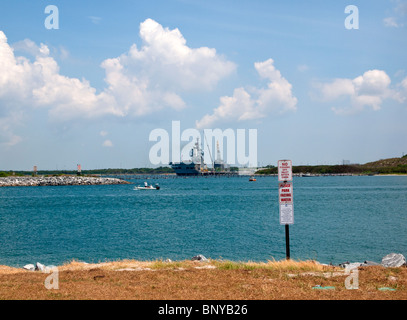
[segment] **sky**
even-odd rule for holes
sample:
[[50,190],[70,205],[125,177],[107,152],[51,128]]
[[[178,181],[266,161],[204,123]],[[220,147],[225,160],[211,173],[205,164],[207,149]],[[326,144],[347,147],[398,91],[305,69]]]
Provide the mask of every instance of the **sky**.
[[[150,141],[150,133],[158,128],[167,131],[172,142],[172,121],[179,121],[181,132],[190,129],[246,130],[257,130],[257,166],[276,165],[279,159],[291,159],[294,165],[341,164],[345,159],[351,163],[364,163],[381,159],[401,156],[407,152],[407,0],[347,1],[261,1],[203,1],[175,0],[155,1],[1,0],[0,5],[0,170],[32,170],[34,164],[40,170],[75,170],[78,163],[85,169],[155,167],[149,154],[156,141]],[[188,143],[182,140],[181,147]]]

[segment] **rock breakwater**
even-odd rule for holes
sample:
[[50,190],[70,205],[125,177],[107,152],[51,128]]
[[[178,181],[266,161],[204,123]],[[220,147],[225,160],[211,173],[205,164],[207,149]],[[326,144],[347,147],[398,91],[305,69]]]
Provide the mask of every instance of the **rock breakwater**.
[[0,187],[10,187],[33,186],[52,186],[87,185],[104,185],[125,184],[129,184],[130,182],[123,180],[115,178],[90,177],[82,176],[64,176],[42,177],[16,177],[6,177],[0,178]]

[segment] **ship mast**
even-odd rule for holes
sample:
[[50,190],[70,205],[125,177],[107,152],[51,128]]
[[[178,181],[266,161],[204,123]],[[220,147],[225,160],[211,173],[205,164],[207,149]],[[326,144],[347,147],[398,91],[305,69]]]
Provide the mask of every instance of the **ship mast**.
[[206,141],[206,142],[208,149],[209,154],[211,159],[212,167],[212,171],[216,170],[215,169],[214,164],[213,158],[212,160],[211,152],[209,147],[207,137],[206,139],[205,131],[204,134],[204,138]]
[[221,161],[221,158],[219,145],[219,141],[217,141],[217,161]]

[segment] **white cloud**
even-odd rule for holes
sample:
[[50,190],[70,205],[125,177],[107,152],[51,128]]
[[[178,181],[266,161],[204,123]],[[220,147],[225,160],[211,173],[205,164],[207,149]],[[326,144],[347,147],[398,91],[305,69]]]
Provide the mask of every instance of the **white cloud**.
[[151,19],[146,19],[140,26],[140,36],[144,44],[139,50],[135,44],[131,48],[128,54],[121,57],[121,62],[131,70],[136,71],[139,75],[148,74],[149,79],[154,79],[157,84],[172,88],[193,89],[212,89],[219,81],[233,72],[236,68],[235,64],[218,55],[215,49],[206,47],[195,48],[191,48],[186,45],[186,40],[178,29],[171,30],[164,28],[158,23]]
[[105,140],[102,145],[104,147],[113,147],[113,144],[111,140]]
[[219,106],[210,114],[205,115],[202,119],[195,123],[198,129],[211,127],[215,122],[236,121],[241,121],[265,118],[269,113],[283,113],[289,111],[296,111],[297,100],[292,93],[292,85],[281,75],[280,71],[275,68],[273,59],[262,62],[255,63],[255,67],[259,75],[269,81],[266,88],[256,89],[251,89],[251,95],[245,88],[239,88],[235,89],[232,97],[227,96],[221,97]]
[[108,135],[108,132],[104,131],[102,131],[98,134],[101,134],[99,135],[103,137]]
[[92,23],[97,25],[98,24],[100,23],[102,19],[101,17],[93,16],[89,16],[88,18],[90,19]]
[[69,52],[65,47],[61,46],[59,48],[59,56],[61,60],[65,60],[69,58],[70,57],[70,53]]
[[35,61],[31,62],[23,57],[16,57],[12,48],[8,45],[6,36],[0,30],[0,99],[10,95],[38,107],[47,107],[52,118],[58,120],[69,120],[73,118],[91,118],[105,115],[126,116],[141,116],[165,108],[180,110],[187,107],[180,94],[190,90],[209,90],[215,87],[219,81],[235,70],[235,65],[217,54],[215,49],[204,47],[193,49],[188,47],[184,38],[178,29],[170,30],[149,18],[140,25],[140,36],[144,44],[139,50],[134,44],[128,52],[119,57],[105,60],[101,65],[105,70],[107,87],[99,95],[86,79],[69,78],[60,74],[57,62],[51,57],[48,47],[42,44],[39,48],[32,40],[25,40],[15,44],[16,48],[35,56]]
[[395,4],[395,7],[393,9],[393,15],[385,18],[384,17],[383,22],[386,27],[390,27],[397,28],[404,27],[406,20],[405,22],[405,17],[407,14],[407,1],[401,0],[396,0],[392,2],[396,3]]
[[403,25],[398,23],[396,17],[388,17],[383,19],[383,22],[386,27],[393,27],[397,28],[403,26]]
[[403,79],[401,83],[401,85],[404,89],[405,90],[407,91],[407,77]]
[[13,50],[20,51],[27,53],[33,56],[46,55],[50,54],[48,49],[45,45],[41,45],[41,47],[38,47],[33,41],[29,39],[24,39],[26,40],[19,41],[13,44],[11,47]]
[[23,115],[15,112],[12,112],[6,116],[0,117],[0,147],[10,147],[15,145],[22,141],[22,137],[19,136],[14,133],[15,126],[20,126]]
[[205,91],[213,89],[219,81],[232,73],[236,69],[235,65],[217,54],[215,49],[204,47],[194,49],[187,46],[186,41],[178,29],[171,30],[164,28],[158,23],[148,18],[140,26],[140,34],[143,44],[140,49],[134,44],[127,53],[115,58],[106,60],[101,64],[106,73],[107,93],[115,97],[122,110],[123,114],[131,114],[139,116],[151,113],[166,107],[176,110],[180,110],[187,107],[180,94],[189,91]]
[[12,48],[8,45],[6,35],[0,31],[0,99],[4,105],[19,105],[19,107],[28,107],[47,108],[52,119],[63,120],[69,120],[73,118],[92,117],[104,114],[120,114],[111,103],[112,99],[106,93],[96,94],[96,90],[85,79],[81,80],[74,78],[65,77],[59,73],[59,67],[56,61],[51,57],[48,47],[43,44],[39,47],[27,40],[19,44],[20,49],[25,48],[35,55],[34,63],[24,57],[16,57]]
[[297,70],[301,72],[305,72],[309,70],[309,66],[305,64],[301,64],[303,65],[299,65],[297,68]]
[[384,99],[393,99],[399,102],[403,101],[400,91],[390,88],[391,80],[384,70],[368,70],[364,74],[353,79],[348,79],[344,78],[340,79],[336,79],[329,83],[320,83],[316,84],[318,91],[318,96],[325,102],[337,101],[344,98],[347,100],[348,107],[332,107],[332,110],[337,114],[353,114],[361,111],[366,107],[370,107],[374,110],[380,110]]
[[[68,121],[74,119],[90,119],[107,116],[122,117],[140,117],[167,108],[178,111],[187,107],[182,97],[185,92],[206,91],[214,89],[217,83],[232,73],[236,68],[235,64],[218,55],[215,49],[205,47],[195,48],[188,47],[185,39],[178,29],[171,30],[163,27],[153,20],[148,19],[140,24],[140,36],[143,44],[139,50],[134,44],[128,52],[116,58],[107,59],[100,65],[105,71],[106,88],[98,93],[87,80],[68,77],[61,74],[58,63],[50,54],[48,47],[43,44],[39,46],[29,39],[18,42],[12,47],[7,43],[6,35],[0,30],[0,111],[0,115],[8,115],[13,108],[17,110],[41,108],[47,110],[50,121]],[[31,60],[22,56],[16,56],[14,50],[22,51],[32,56]],[[60,54],[66,58],[70,53],[63,47]]]
[[398,86],[399,87],[398,98],[399,101],[404,103],[405,102],[407,101],[407,77],[405,77],[400,83]]
[[60,74],[57,62],[51,57],[48,47],[42,44],[38,46],[30,40],[25,40],[15,44],[16,50],[23,51],[33,56],[33,61],[21,56],[16,56],[13,49],[7,42],[7,36],[0,30],[0,121],[0,139],[10,141],[15,144],[21,141],[14,133],[14,128],[9,124],[17,122],[15,114],[24,114],[31,110],[42,108],[47,110],[51,121],[64,121],[76,118],[91,118],[104,115],[121,115],[114,102],[114,98],[103,92],[98,94],[88,81],[64,76]]
[[255,102],[252,98],[250,94],[243,88],[235,89],[232,97],[226,96],[220,98],[220,106],[213,110],[213,114],[209,114],[205,115],[202,119],[196,122],[197,129],[210,128],[214,123],[222,121],[237,121],[254,119],[263,117],[263,115],[257,113],[255,109]]

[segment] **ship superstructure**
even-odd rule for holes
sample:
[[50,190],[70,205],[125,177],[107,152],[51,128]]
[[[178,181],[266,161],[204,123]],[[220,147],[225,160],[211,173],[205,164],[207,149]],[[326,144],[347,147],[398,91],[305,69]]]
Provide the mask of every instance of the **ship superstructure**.
[[170,162],[171,167],[173,168],[177,175],[182,176],[196,176],[200,175],[209,174],[209,172],[204,162],[204,153],[201,149],[199,144],[199,140],[198,138],[192,150],[190,150],[190,154],[191,160],[187,161],[184,161],[177,163]]
[[229,166],[221,159],[221,154],[219,146],[219,141],[217,141],[217,153],[216,160],[215,160],[213,165],[215,172],[219,172],[228,171],[230,170]]
[[200,146],[199,139],[195,142],[193,149],[190,150],[190,154],[191,159],[187,161],[182,161],[178,163],[172,162],[170,164],[173,169],[178,176],[195,176],[218,175],[231,175],[236,173],[231,172],[229,166],[222,161],[219,148],[219,143],[217,143],[217,156],[216,160],[212,164],[212,169],[208,170],[207,166],[204,162],[204,153]]

